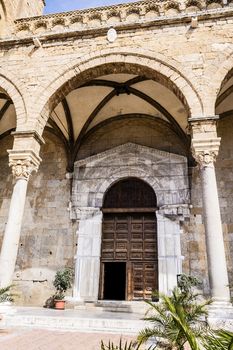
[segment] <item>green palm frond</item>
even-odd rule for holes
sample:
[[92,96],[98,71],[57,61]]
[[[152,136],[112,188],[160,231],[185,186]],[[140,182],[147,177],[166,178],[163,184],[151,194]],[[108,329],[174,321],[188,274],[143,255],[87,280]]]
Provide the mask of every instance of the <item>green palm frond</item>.
[[204,346],[205,350],[211,350],[215,349],[222,350],[233,350],[233,333],[229,331],[223,330],[218,330],[216,331],[209,331],[208,335],[205,335],[202,339],[202,345]]
[[199,294],[192,291],[192,287],[197,281],[187,276],[184,277],[182,288],[177,287],[173,289],[170,296],[162,294],[159,295],[160,299],[160,303],[154,303],[148,300],[147,303],[150,307],[146,315],[145,320],[151,323],[153,327],[144,329],[139,335],[138,340],[143,343],[152,337],[158,337],[161,344],[167,344],[174,349],[183,349],[185,343],[189,343],[192,350],[200,350],[199,340],[198,338],[208,329],[208,325],[206,321],[207,311],[207,306],[211,303],[211,299],[203,302],[199,302]]
[[0,303],[2,303],[8,301],[13,302],[15,298],[16,296],[17,298],[17,294],[16,294],[12,292],[11,291],[14,286],[13,285],[9,285],[9,286],[2,288],[0,288]]
[[145,349],[141,349],[141,343],[136,342],[132,342],[132,340],[130,343],[126,342],[123,345],[122,338],[119,343],[119,345],[114,345],[116,344],[109,342],[106,346],[101,340],[101,350],[141,350],[155,350],[156,346],[150,346],[149,348]]

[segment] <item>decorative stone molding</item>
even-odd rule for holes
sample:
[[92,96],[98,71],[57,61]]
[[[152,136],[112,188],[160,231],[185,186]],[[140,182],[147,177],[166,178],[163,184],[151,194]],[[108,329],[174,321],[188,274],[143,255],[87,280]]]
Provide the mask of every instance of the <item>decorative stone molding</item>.
[[19,152],[15,151],[8,151],[9,155],[9,165],[12,169],[13,176],[16,181],[20,179],[24,179],[24,180],[28,181],[30,176],[33,171],[38,171],[39,166],[41,159],[35,155],[32,151]]
[[179,207],[190,202],[187,166],[187,159],[183,156],[178,155],[132,143],[127,143],[95,155],[75,162],[74,175],[72,194],[72,205],[73,211],[77,216],[76,209],[81,210],[89,205],[93,208],[101,208],[103,204],[104,195],[110,186],[121,179],[129,177],[135,177],[141,179],[150,185],[156,194],[158,206],[169,205],[175,205]]
[[137,24],[162,21],[167,22],[172,20],[179,21],[183,21],[191,22],[194,13],[199,16],[211,16],[216,15],[220,17],[222,13],[233,12],[228,3],[224,6],[222,0],[214,0],[211,4],[207,1],[203,0],[193,1],[188,1],[185,3],[181,0],[174,2],[170,0],[160,1],[148,0],[150,1],[139,1],[131,3],[80,10],[75,11],[21,19],[16,20],[14,31],[17,36],[24,37],[28,36],[61,32],[93,30],[93,28],[108,28],[113,25],[117,27],[124,25]]
[[89,207],[78,207],[80,208],[75,208],[76,215],[76,219],[79,220],[84,220],[89,219],[97,215],[98,215],[102,214],[99,208]]
[[102,228],[102,209],[105,193],[115,182],[128,177],[135,177],[144,181],[153,189],[157,197],[157,203],[160,209],[156,212],[158,229],[158,254],[159,284],[160,292],[168,293],[176,286],[177,274],[182,273],[182,260],[180,240],[181,229],[180,222],[184,220],[184,217],[189,216],[189,191],[187,165],[187,159],[183,156],[132,143],[126,143],[103,152],[75,162],[72,195],[72,207],[78,221],[76,267],[76,276],[74,290],[75,297],[81,301],[97,301],[98,293],[100,270],[101,240]]
[[202,167],[213,166],[216,159],[218,155],[221,139],[217,135],[216,122],[219,116],[215,116],[207,119],[200,119],[196,118],[190,119],[190,125],[192,137],[192,153],[195,159],[201,168]]
[[213,164],[216,160],[218,153],[218,151],[202,150],[195,150],[193,153],[193,155],[198,164],[202,167],[209,166],[213,166]]
[[178,219],[180,221],[184,221],[185,218],[189,218],[190,216],[190,209],[189,204],[182,204],[184,205],[176,204],[178,205],[175,204],[171,205],[165,205],[160,207],[158,211],[160,215],[170,218]]

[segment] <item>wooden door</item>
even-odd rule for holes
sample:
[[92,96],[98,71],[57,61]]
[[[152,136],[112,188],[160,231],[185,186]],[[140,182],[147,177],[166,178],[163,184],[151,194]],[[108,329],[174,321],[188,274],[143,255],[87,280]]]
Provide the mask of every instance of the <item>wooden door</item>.
[[[151,298],[151,292],[158,289],[158,274],[157,251],[157,230],[156,217],[154,213],[113,213],[111,214],[104,214],[103,222],[102,248],[101,252],[102,272],[104,268],[104,263],[111,262],[126,262],[127,294],[126,300],[134,300]],[[104,295],[103,291],[104,285],[103,281],[100,283],[101,287],[100,296]]]

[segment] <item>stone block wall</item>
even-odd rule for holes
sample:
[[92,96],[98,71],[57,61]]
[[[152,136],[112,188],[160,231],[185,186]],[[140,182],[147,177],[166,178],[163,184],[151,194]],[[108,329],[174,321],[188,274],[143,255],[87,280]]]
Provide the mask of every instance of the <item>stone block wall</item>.
[[187,150],[178,136],[167,127],[165,123],[157,122],[153,119],[153,121],[145,117],[136,115],[129,118],[125,117],[116,117],[112,122],[102,123],[93,130],[95,131],[88,134],[82,144],[78,154],[78,159],[82,159],[99,153],[120,145],[130,142],[161,150],[172,153],[183,155],[187,155]]
[[218,134],[221,138],[221,145],[219,155],[216,164],[216,171],[217,177],[219,198],[220,204],[222,221],[223,225],[223,230],[225,242],[226,254],[228,264],[228,268],[231,285],[233,282],[233,217],[233,140],[232,136],[233,134],[232,115],[219,121],[218,126]]
[[[45,137],[46,142],[41,151],[42,162],[38,173],[33,175],[30,180],[29,185],[22,231],[16,269],[15,278],[20,294],[17,303],[31,305],[42,305],[46,298],[53,293],[51,282],[56,270],[63,266],[74,266],[74,256],[76,252],[76,222],[72,223],[68,209],[70,197],[70,180],[65,179],[66,167],[66,157],[62,145],[55,136],[47,133]],[[201,277],[204,281],[204,291],[208,294],[208,285],[205,240],[202,211],[201,188],[198,167],[193,167],[191,181],[191,201],[192,205],[190,218],[183,221],[181,235],[181,247],[183,258],[183,271]],[[216,165],[221,211],[222,216],[230,281],[233,282],[232,263],[233,238],[232,209],[232,173],[233,161],[232,148],[232,131],[231,118],[227,118],[219,122],[218,133],[222,138],[222,142],[219,157]],[[0,140],[0,235],[3,235],[7,217],[12,189],[12,179],[11,172],[8,166],[8,158],[6,150],[12,148],[12,140],[10,136]],[[88,153],[89,148],[84,151]],[[97,147],[99,153],[98,142]]]
[[2,237],[4,232],[8,214],[10,202],[10,200],[12,193],[12,178],[11,171],[8,165],[8,155],[7,150],[12,148],[13,144],[13,139],[9,136],[2,139],[0,141],[0,241],[2,241]]
[[14,23],[13,25],[14,20],[20,18],[24,18],[38,16],[42,15],[45,4],[44,0],[0,0],[0,37],[5,37],[5,36],[9,37],[13,30]]
[[[75,227],[72,223],[68,209],[69,205],[70,184],[68,179],[66,179],[66,157],[61,143],[55,136],[49,135],[45,135],[45,144],[41,150],[41,154],[43,161],[37,174],[33,174],[29,181],[29,185],[28,190],[18,255],[15,274],[14,282],[17,286],[19,296],[16,301],[18,304],[31,305],[43,305],[46,299],[54,293],[52,282],[56,270],[65,266],[73,267],[73,261],[75,249]],[[8,138],[0,141],[0,165],[1,169],[0,178],[0,233],[2,237],[7,219],[12,187],[12,178],[8,164],[6,149],[9,149],[12,141],[9,136]]]
[[[72,14],[41,17],[36,19],[20,20],[15,23],[14,33],[9,41],[1,43],[1,87],[7,91],[15,104],[17,115],[17,128],[22,131],[36,129],[40,134],[46,123],[46,114],[41,113],[45,104],[50,100],[48,111],[66,94],[89,79],[115,72],[124,72],[146,76],[154,72],[151,78],[158,79],[158,71],[179,87],[179,91],[173,90],[178,95],[181,91],[187,99],[192,102],[194,107],[199,105],[191,91],[191,86],[200,99],[203,106],[202,114],[197,107],[192,110],[194,116],[211,116],[215,114],[214,107],[218,91],[225,76],[233,68],[232,51],[233,25],[231,7],[204,14],[209,19],[199,18],[198,28],[190,29],[190,18],[184,21],[179,13],[176,18],[164,18],[160,25],[155,22],[149,23],[143,16],[143,27],[139,22],[131,23],[127,20],[122,20],[117,27],[118,37],[114,43],[109,43],[106,38],[107,21],[102,27],[98,21],[93,22],[89,11],[79,28],[79,19]],[[68,205],[70,198],[69,180],[65,179],[66,165],[65,154],[61,144],[55,137],[46,135],[46,145],[42,147],[41,156],[43,160],[38,173],[30,179],[15,279],[23,292],[19,303],[28,303],[40,304],[51,291],[48,281],[52,280],[54,272],[59,266],[72,265],[75,247],[75,225],[69,219]],[[185,272],[201,276],[207,276],[200,182],[197,168],[193,168],[191,180],[191,218],[183,222],[182,243],[183,266]],[[227,118],[219,122],[219,135],[223,138],[217,165],[217,175],[221,210],[223,222],[229,273],[232,282],[233,278],[232,260],[233,240],[232,203],[232,171],[233,163],[232,118]],[[12,140],[8,137],[0,141],[0,235],[4,232],[12,189],[12,179],[8,165],[6,149],[12,149]],[[78,160],[120,144],[117,127],[110,132],[107,125],[88,136],[80,150]],[[165,143],[170,137],[162,130],[164,137],[162,146],[156,137],[156,132],[150,130],[150,137],[142,142],[144,135],[148,135],[148,127],[134,124],[130,135],[122,134],[124,142],[138,142],[144,145],[182,154],[183,146],[175,139],[170,143]],[[31,0],[33,11],[24,12],[24,16],[38,15],[42,7],[42,0],[37,2]],[[35,48],[32,37],[41,34],[42,48]],[[16,4],[16,0],[4,1],[8,8]],[[121,130],[127,130],[122,123]],[[208,284],[206,278],[205,285],[207,291]]]
[[42,15],[45,4],[44,0],[3,0],[3,6],[6,8],[7,12],[7,17],[13,20],[17,19],[18,18],[22,18],[33,17]]
[[[190,22],[170,23],[168,18],[164,24],[159,26],[155,25],[133,28],[127,27],[117,28],[119,34],[117,40],[113,43],[109,43],[106,38],[106,33],[100,26],[90,28],[84,32],[80,29],[72,32],[71,28],[65,27],[53,29],[48,26],[48,30],[43,28],[45,19],[43,16],[35,20],[17,21],[9,51],[9,42],[1,44],[1,55],[0,62],[6,76],[11,77],[12,83],[19,87],[28,111],[28,119],[22,112],[16,105],[17,117],[18,130],[37,128],[39,134],[43,129],[47,115],[40,114],[49,99],[48,109],[54,107],[60,99],[76,86],[85,82],[83,78],[88,79],[96,77],[92,74],[91,68],[94,68],[94,72],[100,72],[99,76],[107,74],[107,69],[100,68],[101,65],[112,64],[112,73],[121,64],[123,70],[145,76],[151,74],[150,67],[171,79],[185,96],[192,108],[193,116],[206,115],[214,115],[214,106],[218,90],[227,72],[231,69],[233,64],[231,60],[232,47],[230,43],[232,39],[232,18],[226,17],[213,18],[207,21],[200,21],[196,30],[190,30]],[[32,38],[36,34],[41,35],[42,48],[35,49]],[[57,16],[46,16],[46,21],[57,23]],[[35,126],[35,118],[41,119]],[[63,85],[67,85],[53,96]],[[200,110],[200,104],[203,104],[203,111]],[[197,93],[202,102],[200,103],[197,97]],[[183,81],[181,76],[186,77]],[[83,72],[83,76],[78,75]]]

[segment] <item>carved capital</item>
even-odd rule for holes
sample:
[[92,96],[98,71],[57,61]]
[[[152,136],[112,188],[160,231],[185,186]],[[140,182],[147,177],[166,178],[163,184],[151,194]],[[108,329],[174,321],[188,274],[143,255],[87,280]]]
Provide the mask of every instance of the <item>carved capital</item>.
[[193,151],[193,155],[195,159],[200,166],[200,167],[213,166],[213,165],[216,160],[218,153],[218,151],[203,150],[199,151],[201,150],[197,151]]
[[220,143],[221,139],[219,138],[214,138],[212,139],[205,139],[201,140],[201,139],[197,140],[197,139],[192,140],[192,152],[193,156],[197,162],[201,167],[212,166],[214,166],[214,162],[215,162],[219,152]]
[[215,117],[204,118],[206,119],[200,118],[194,118],[189,120],[192,134],[192,152],[193,156],[197,162],[201,167],[207,167],[214,166],[214,162],[215,162],[218,155],[220,144],[221,139],[217,135],[217,131],[216,124],[218,117],[214,116]]
[[8,151],[9,155],[9,165],[12,169],[13,176],[16,181],[20,179],[24,179],[28,181],[30,176],[33,171],[38,171],[39,166],[41,159],[37,156],[31,151],[26,152],[26,151],[22,152],[14,151]]

